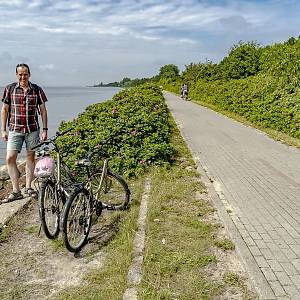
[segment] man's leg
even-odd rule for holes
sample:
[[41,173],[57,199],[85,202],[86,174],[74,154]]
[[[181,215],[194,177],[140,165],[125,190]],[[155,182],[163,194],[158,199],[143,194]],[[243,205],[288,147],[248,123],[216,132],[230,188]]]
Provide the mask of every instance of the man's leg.
[[31,184],[33,179],[33,175],[35,164],[35,152],[33,151],[27,151],[26,168],[26,189],[29,188],[31,188]]
[[16,162],[18,154],[21,150],[24,139],[24,134],[16,132],[10,131],[8,136],[7,149],[6,159],[8,172],[12,183],[13,188],[13,192],[17,193],[18,192],[20,191],[19,182],[19,178],[20,174]]
[[31,182],[32,184],[34,170],[35,164],[35,152],[31,150],[34,147],[38,144],[40,140],[39,137],[39,131],[34,131],[36,132],[33,132],[26,134],[25,139],[27,151],[26,166],[26,190],[29,188],[31,188]]
[[12,183],[13,188],[13,192],[18,192],[20,191],[19,184],[19,171],[17,167],[16,161],[18,153],[18,151],[12,150],[7,150],[7,156],[6,156],[8,172]]

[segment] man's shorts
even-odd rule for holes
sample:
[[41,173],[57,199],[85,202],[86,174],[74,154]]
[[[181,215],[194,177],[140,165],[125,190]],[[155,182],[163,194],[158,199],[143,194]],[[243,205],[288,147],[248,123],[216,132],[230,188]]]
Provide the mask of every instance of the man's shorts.
[[40,130],[28,133],[23,133],[11,131],[9,131],[8,138],[7,146],[7,150],[17,151],[20,153],[24,142],[25,140],[27,152],[28,151],[29,151],[40,142],[39,133],[39,131]]

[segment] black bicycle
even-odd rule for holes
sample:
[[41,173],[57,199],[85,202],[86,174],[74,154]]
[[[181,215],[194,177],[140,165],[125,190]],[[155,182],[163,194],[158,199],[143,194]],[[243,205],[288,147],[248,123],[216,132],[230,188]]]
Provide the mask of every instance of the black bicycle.
[[[61,132],[57,132],[55,136],[43,141],[32,149],[41,148],[37,153],[37,156],[41,158],[48,156],[54,150],[56,154],[55,166],[53,174],[50,175],[43,178],[37,178],[39,182],[39,195],[38,199],[39,209],[39,214],[42,228],[46,236],[50,239],[55,239],[59,235],[60,229],[60,219],[64,204],[76,185],[76,180],[72,173],[62,158],[62,156],[56,143],[57,138],[69,132],[71,129]],[[53,149],[49,148],[52,144]]]
[[[103,146],[108,142],[103,140],[98,147],[93,152],[89,152],[86,158],[78,161],[76,165],[84,167],[86,176],[86,180],[80,184],[76,190],[69,197],[64,207],[62,222],[62,235],[66,248],[71,252],[79,252],[86,243],[92,224],[92,215],[99,217],[104,209],[111,210],[123,210],[127,208],[130,200],[130,191],[126,182],[121,176],[111,171],[108,166],[109,160],[108,154],[103,150]],[[92,170],[92,158],[95,154],[99,156],[103,163],[102,168]]]

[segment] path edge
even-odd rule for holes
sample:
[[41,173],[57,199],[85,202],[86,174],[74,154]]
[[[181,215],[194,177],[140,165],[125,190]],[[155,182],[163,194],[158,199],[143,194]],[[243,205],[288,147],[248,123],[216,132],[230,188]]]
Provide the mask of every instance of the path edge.
[[151,177],[146,177],[144,185],[144,190],[141,201],[140,206],[139,214],[137,222],[138,228],[134,240],[132,254],[132,261],[129,267],[127,277],[127,288],[123,295],[123,300],[138,300],[138,287],[142,280],[143,272],[143,264],[146,233],[147,222],[148,204],[150,196],[151,188]]

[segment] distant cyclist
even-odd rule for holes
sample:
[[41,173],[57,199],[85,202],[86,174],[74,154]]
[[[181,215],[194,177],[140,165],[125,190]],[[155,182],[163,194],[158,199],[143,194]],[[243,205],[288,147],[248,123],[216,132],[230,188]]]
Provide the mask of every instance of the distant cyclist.
[[188,96],[188,88],[187,84],[183,84],[181,87],[181,97],[186,100],[187,100]]

